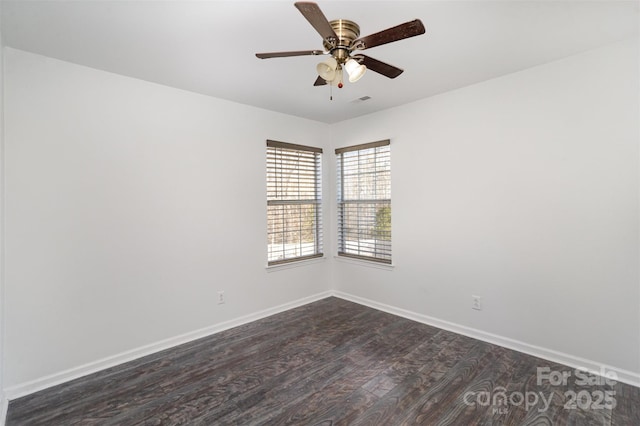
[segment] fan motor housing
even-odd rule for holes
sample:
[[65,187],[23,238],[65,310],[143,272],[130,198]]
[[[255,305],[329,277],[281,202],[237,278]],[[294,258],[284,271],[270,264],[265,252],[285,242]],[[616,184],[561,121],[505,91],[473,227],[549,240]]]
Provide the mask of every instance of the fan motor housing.
[[324,41],[324,46],[340,64],[344,63],[348,58],[351,50],[350,47],[354,41],[360,36],[360,28],[354,21],[340,19],[336,20],[333,20],[329,22],[334,31],[339,38],[335,47]]

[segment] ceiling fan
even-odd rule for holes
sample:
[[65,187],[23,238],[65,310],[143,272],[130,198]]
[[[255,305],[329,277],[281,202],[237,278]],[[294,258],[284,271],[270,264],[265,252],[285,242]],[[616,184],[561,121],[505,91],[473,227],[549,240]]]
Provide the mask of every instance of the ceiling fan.
[[329,84],[342,88],[342,69],[346,70],[350,82],[355,82],[361,78],[367,68],[390,78],[397,78],[404,70],[359,53],[353,54],[355,50],[363,50],[425,33],[425,27],[419,19],[404,23],[359,39],[360,31],[359,25],[352,21],[341,19],[329,21],[315,2],[296,2],[295,6],[322,37],[324,50],[291,51],[281,52],[257,53],[256,56],[261,59],[296,56],[319,55],[332,55],[328,59],[318,64],[317,69],[319,75],[315,81],[314,87]]

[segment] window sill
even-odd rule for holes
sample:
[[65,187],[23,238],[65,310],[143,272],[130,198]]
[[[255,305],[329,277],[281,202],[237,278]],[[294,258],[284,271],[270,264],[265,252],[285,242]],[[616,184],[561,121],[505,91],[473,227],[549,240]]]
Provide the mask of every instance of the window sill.
[[340,262],[353,264],[367,267],[385,270],[390,271],[394,270],[395,265],[391,264],[379,263],[381,262],[363,260],[349,257],[337,255],[333,258]]
[[326,260],[326,256],[321,256],[323,257],[318,257],[311,259],[302,260],[289,262],[290,263],[285,263],[274,265],[268,265],[264,268],[269,272],[273,272],[281,270],[295,268],[309,265],[322,262]]

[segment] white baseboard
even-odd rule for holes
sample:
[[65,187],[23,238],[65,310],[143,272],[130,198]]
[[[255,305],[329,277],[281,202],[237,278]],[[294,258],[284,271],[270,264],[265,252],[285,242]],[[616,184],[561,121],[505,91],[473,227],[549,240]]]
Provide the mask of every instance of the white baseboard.
[[574,368],[585,369],[594,374],[609,373],[614,372],[617,376],[616,380],[633,386],[640,387],[640,374],[607,365],[590,360],[519,341],[435,318],[363,298],[339,291],[332,291],[333,296],[412,320],[486,342],[561,364]]
[[3,408],[11,400],[22,397],[53,386],[85,376],[90,374],[164,350],[205,337],[241,325],[254,321],[326,298],[332,294],[328,291],[300,299],[244,316],[207,327],[167,339],[124,352],[44,377],[28,382],[7,388],[4,394]]

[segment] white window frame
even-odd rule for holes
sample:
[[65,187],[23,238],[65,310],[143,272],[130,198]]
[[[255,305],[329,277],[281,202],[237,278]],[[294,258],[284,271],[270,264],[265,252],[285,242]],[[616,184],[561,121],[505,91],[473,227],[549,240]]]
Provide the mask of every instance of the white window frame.
[[267,265],[272,266],[316,258],[323,256],[322,213],[322,166],[322,149],[320,148],[269,140],[267,141]]
[[337,192],[338,256],[346,257],[386,264],[392,264],[391,239],[391,196],[390,139],[336,149]]

